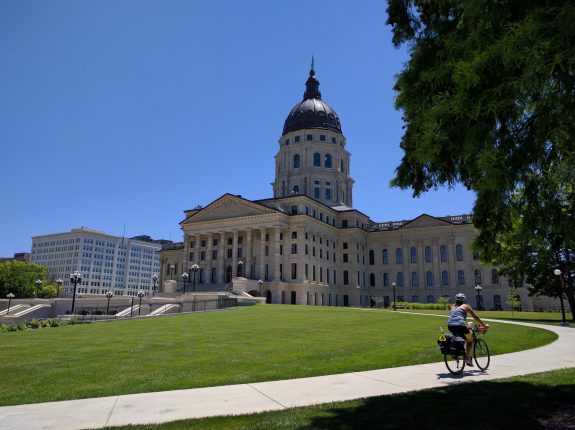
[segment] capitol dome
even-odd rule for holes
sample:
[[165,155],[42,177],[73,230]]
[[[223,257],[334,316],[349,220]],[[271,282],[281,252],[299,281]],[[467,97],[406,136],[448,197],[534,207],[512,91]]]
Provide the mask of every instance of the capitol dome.
[[319,90],[319,82],[315,77],[315,72],[312,65],[309,75],[310,75],[306,83],[306,89],[302,101],[292,108],[285,121],[283,130],[283,134],[304,129],[325,129],[342,134],[340,121],[335,111],[326,103],[321,98],[321,94]]

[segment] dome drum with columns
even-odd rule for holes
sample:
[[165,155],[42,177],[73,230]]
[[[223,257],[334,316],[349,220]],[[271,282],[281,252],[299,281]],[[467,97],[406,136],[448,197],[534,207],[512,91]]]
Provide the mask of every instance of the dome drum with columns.
[[[350,157],[337,113],[322,99],[312,63],[303,99],[288,113],[275,157],[276,167],[272,198],[252,201],[227,193],[204,207],[185,211],[185,219],[180,223],[184,242],[176,249],[172,247],[161,252],[161,285],[165,280],[172,289],[170,265],[176,266],[177,292],[183,292],[182,273],[188,273],[190,282],[195,278],[195,294],[229,294],[263,296],[268,303],[301,304],[323,306],[389,306],[395,294],[396,301],[435,302],[442,296],[453,296],[460,291],[475,298],[475,285],[482,285],[481,307],[485,309],[507,309],[508,281],[498,275],[496,268],[483,265],[473,256],[470,246],[477,234],[468,215],[437,217],[424,214],[412,220],[374,222],[366,215],[352,207],[353,180],[350,175]],[[523,309],[531,309],[538,305],[520,288]],[[193,265],[199,266],[195,274],[191,269]]]

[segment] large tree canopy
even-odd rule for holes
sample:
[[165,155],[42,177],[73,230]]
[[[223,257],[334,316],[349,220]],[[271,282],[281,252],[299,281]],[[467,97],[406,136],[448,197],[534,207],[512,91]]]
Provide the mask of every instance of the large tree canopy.
[[416,196],[437,186],[461,183],[477,194],[472,218],[479,231],[475,246],[485,260],[500,262],[505,268],[512,258],[509,252],[522,252],[536,257],[514,267],[525,274],[539,263],[537,255],[546,256],[549,267],[560,266],[570,289],[572,304],[575,233],[575,68],[575,3],[570,1],[497,0],[388,0],[388,24],[392,25],[395,46],[407,45],[411,56],[396,81],[396,107],[402,111],[405,128],[401,143],[404,155],[392,184],[404,188],[412,188]]

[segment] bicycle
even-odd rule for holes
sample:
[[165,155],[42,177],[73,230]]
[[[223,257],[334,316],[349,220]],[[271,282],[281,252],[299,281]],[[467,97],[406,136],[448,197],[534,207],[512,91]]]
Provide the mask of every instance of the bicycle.
[[[444,357],[445,364],[450,373],[455,374],[461,374],[466,366],[465,360],[466,354],[466,342],[463,337],[449,333],[444,333],[440,326],[442,333],[437,342]],[[478,325],[470,326],[470,330],[473,341],[473,358],[477,366],[481,371],[485,371],[489,367],[490,361],[490,354],[489,349],[485,340],[477,337],[477,332],[485,335],[489,326]]]

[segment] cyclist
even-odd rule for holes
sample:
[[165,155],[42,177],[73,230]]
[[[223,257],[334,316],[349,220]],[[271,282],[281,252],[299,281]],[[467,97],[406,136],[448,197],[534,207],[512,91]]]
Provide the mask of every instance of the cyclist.
[[485,325],[479,316],[475,312],[472,307],[466,304],[466,296],[462,293],[458,293],[455,297],[456,301],[451,306],[450,316],[448,322],[448,328],[451,333],[461,336],[466,339],[466,355],[465,362],[467,366],[473,367],[472,358],[471,358],[473,343],[471,334],[466,324],[466,319],[468,313],[482,325]]

